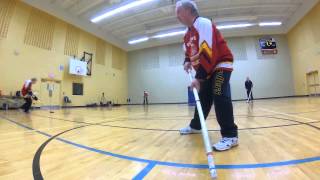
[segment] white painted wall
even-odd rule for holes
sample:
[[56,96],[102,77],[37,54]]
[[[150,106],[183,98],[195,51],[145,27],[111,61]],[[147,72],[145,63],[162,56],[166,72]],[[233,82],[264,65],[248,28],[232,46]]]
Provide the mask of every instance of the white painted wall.
[[[188,77],[181,67],[184,60],[184,55],[181,44],[170,45],[129,52],[128,59],[128,87],[129,97],[132,103],[142,103],[143,91],[146,90],[150,93],[150,103],[178,103],[187,102],[187,87],[189,84]],[[276,39],[279,52],[277,55],[272,55],[262,56],[260,50],[258,41],[259,37],[228,38],[227,41],[235,57],[234,70],[231,80],[232,96],[234,100],[246,98],[244,86],[244,82],[247,76],[250,76],[254,84],[254,94],[255,98],[290,96],[294,95],[291,67],[291,62],[286,37],[281,35],[271,36]]]

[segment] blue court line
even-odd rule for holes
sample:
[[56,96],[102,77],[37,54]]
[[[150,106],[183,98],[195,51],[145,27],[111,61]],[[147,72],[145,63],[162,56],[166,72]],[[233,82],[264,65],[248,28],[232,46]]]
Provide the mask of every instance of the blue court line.
[[[79,148],[84,149],[101,154],[118,158],[126,160],[144,163],[148,164],[144,170],[141,170],[145,172],[150,169],[151,170],[154,166],[158,165],[163,166],[167,166],[181,168],[207,169],[208,169],[208,165],[206,164],[189,164],[170,162],[159,161],[155,160],[151,160],[140,158],[123,155],[117,154],[94,148],[80,144],[64,139],[60,138],[56,138],[56,140],[60,141],[65,143]],[[318,161],[320,161],[320,156],[315,156],[317,157],[312,157],[308,158],[293,160],[267,163],[247,164],[236,164],[216,165],[216,169],[244,169],[265,168],[281,166],[298,165],[296,164],[308,163]],[[38,133],[48,137],[52,137],[52,135],[50,135],[44,132],[37,130],[25,125],[12,120],[5,117],[0,116],[1,118],[6,120],[19,126],[30,130],[33,130]]]
[[[56,138],[56,139],[65,143],[71,145],[94,152],[122,159],[139,162],[143,163],[154,164],[162,166],[168,166],[182,168],[206,169],[208,169],[208,165],[206,164],[188,164],[182,163],[168,162],[153,160],[151,160],[140,158],[117,154],[110,152],[105,151],[83,145],[73,142],[60,138]],[[274,162],[268,163],[246,164],[242,164],[220,165],[216,165],[216,169],[246,169],[261,168],[265,168],[279,166],[285,166],[298,164],[317,161],[320,161],[320,156],[316,157],[313,157],[301,159],[285,161]]]
[[146,167],[135,176],[132,180],[140,180],[144,178],[156,165],[156,163],[149,163]]

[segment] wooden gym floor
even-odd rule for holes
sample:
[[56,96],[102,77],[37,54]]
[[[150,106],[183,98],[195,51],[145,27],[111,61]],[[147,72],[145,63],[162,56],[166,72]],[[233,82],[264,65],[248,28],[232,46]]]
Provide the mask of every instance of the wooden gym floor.
[[[44,110],[34,110],[31,114],[26,115],[18,111],[0,112],[0,179],[26,180],[31,179],[61,179],[65,180],[76,179],[190,179],[209,179],[201,135],[180,136],[178,132],[179,128],[186,126],[193,114],[194,108],[186,105],[152,105],[147,107],[139,106],[124,106],[116,108],[84,108],[55,110],[54,115]],[[320,98],[290,98],[286,99],[259,100],[249,105],[244,102],[234,102],[235,119],[239,127],[240,146],[228,151],[214,154],[218,170],[218,179],[273,179],[298,179],[320,179]],[[209,116],[208,125],[212,141],[217,142],[220,136],[213,111]]]

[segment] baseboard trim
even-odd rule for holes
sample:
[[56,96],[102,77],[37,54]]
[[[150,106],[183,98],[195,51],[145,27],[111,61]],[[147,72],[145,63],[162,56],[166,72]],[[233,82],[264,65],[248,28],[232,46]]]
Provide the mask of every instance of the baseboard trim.
[[[171,103],[150,103],[147,105],[168,105],[183,104],[189,104],[186,102],[173,102]],[[133,106],[140,105],[145,105],[143,104],[122,104],[125,105],[135,105]]]
[[[318,96],[301,95],[298,95],[294,96],[284,96],[274,97],[258,98],[254,99],[254,101],[261,100],[275,99],[290,98],[297,98],[314,97],[320,97]],[[109,108],[107,107],[109,106],[62,106],[58,108],[60,108],[64,109],[75,108]],[[147,105],[178,105],[189,104],[186,102],[172,102],[168,103],[150,103]],[[116,104],[114,105],[109,107],[113,107],[128,106],[140,106],[144,104]],[[246,101],[248,100],[246,99],[235,99],[237,100],[232,100],[233,102]],[[42,109],[42,107],[37,106],[35,107],[31,107],[34,109]],[[9,110],[15,110],[17,109],[9,108]],[[57,109],[56,105],[53,109]],[[0,110],[4,110],[5,109],[1,109],[0,107]],[[47,106],[46,107],[47,109]]]
[[[285,96],[273,97],[257,98],[253,100],[260,100],[275,99],[288,98],[292,98],[307,97],[311,97],[308,95],[299,95],[295,96]],[[149,103],[149,105],[166,105],[181,104],[188,104],[188,102],[177,102],[175,103]],[[231,101],[235,102],[242,101],[247,101],[247,99],[236,99]],[[124,104],[127,105],[144,105],[142,104]],[[314,97],[318,97],[316,96],[311,96]]]
[[[311,97],[307,95],[297,95],[295,96],[286,96],[272,97],[258,98],[253,99],[256,100],[263,100],[274,99],[289,98],[294,98],[307,97]],[[235,101],[247,101],[247,99],[238,99],[236,100],[232,100]]]

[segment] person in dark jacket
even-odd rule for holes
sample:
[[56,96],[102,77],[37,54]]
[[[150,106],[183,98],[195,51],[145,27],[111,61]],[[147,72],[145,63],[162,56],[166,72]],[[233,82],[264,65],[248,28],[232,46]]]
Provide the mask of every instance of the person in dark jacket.
[[253,93],[252,92],[253,84],[249,77],[247,77],[247,80],[245,82],[245,86],[247,93],[247,97],[248,101],[246,102],[253,101]]

